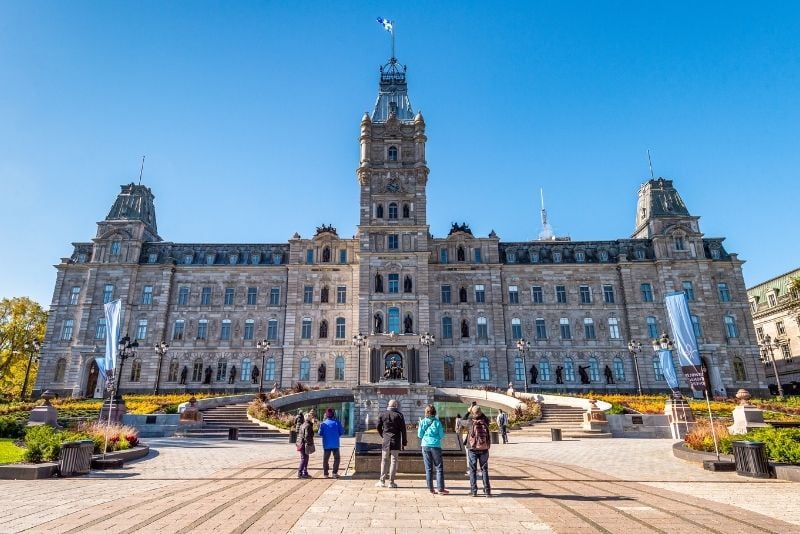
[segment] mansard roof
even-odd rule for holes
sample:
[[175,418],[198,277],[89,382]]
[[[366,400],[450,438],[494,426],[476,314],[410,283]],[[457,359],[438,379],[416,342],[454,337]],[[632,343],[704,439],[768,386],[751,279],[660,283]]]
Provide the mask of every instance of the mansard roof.
[[[194,244],[160,242],[156,243],[145,243],[142,248],[139,264],[168,263],[204,265],[283,265],[288,263],[289,251],[289,244]],[[191,258],[191,262],[186,262],[187,258]],[[235,257],[235,262],[230,261]]]
[[415,116],[408,96],[406,78],[406,66],[399,64],[395,58],[391,58],[387,63],[380,68],[379,92],[371,118],[374,123],[386,123],[392,116],[401,121],[412,121]]
[[105,219],[107,221],[137,221],[142,222],[149,226],[153,234],[157,236],[157,227],[155,210],[154,205],[154,196],[150,188],[140,184],[131,183],[126,185],[121,185],[121,190],[108,214]]

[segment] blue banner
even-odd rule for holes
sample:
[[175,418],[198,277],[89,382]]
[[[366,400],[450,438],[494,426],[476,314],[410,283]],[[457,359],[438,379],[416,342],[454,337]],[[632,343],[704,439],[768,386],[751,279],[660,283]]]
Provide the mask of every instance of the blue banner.
[[685,294],[681,292],[676,292],[666,295],[665,302],[668,318],[670,323],[678,361],[687,380],[693,390],[703,391],[706,387],[701,368],[701,363],[697,343]]
[[674,390],[679,389],[679,382],[676,373],[672,358],[672,350],[659,350],[658,355],[663,375],[669,387]]
[[104,308],[106,323],[106,343],[105,360],[102,369],[104,369],[106,380],[113,380],[120,336],[121,310],[121,300],[118,299],[105,304]]

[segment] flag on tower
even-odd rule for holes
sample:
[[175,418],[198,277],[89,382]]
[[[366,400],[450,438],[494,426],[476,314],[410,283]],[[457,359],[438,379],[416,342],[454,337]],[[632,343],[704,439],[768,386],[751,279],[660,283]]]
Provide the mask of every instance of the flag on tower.
[[377,20],[384,28],[385,30],[391,33],[393,30],[393,22],[387,19],[384,19],[378,16]]

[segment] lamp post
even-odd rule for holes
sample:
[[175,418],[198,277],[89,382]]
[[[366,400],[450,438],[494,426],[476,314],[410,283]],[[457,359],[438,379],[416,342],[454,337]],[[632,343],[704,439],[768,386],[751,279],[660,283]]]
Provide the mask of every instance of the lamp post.
[[530,342],[521,337],[516,344],[517,348],[521,355],[523,361],[523,365],[524,385],[526,394],[528,390],[528,378],[526,360],[526,352],[530,346]]
[[427,350],[427,368],[428,384],[431,385],[430,359],[430,346],[435,344],[435,336],[428,331],[420,336],[420,343],[426,346]]
[[638,355],[641,351],[641,342],[634,340],[630,340],[628,344],[628,350],[632,357],[634,363],[634,367],[636,376],[637,384],[638,395],[642,397],[642,390],[641,381],[638,363]]
[[367,335],[359,333],[353,336],[352,340],[352,344],[358,348],[358,357],[357,364],[358,366],[357,371],[357,385],[360,386],[361,359],[361,347],[365,345],[367,340]]
[[265,362],[266,356],[269,351],[271,347],[271,343],[266,339],[258,341],[256,345],[258,351],[261,353],[262,361],[261,371],[259,376],[260,378],[259,389],[258,391],[259,395],[263,393],[263,385],[265,370]]
[[120,369],[116,386],[116,399],[121,401],[121,382],[125,360],[136,356],[136,350],[139,345],[136,339],[131,341],[130,337],[126,334],[119,342],[119,346],[118,355],[120,359]]
[[154,393],[156,395],[160,394],[159,393],[160,377],[162,368],[163,357],[168,353],[169,345],[163,340],[155,345],[154,349],[156,353],[159,357],[156,378]]
[[21,400],[25,400],[29,377],[31,367],[34,361],[38,361],[41,344],[36,340],[24,343],[24,350],[29,353],[29,357],[20,396]]
[[769,354],[777,385],[778,391],[778,398],[783,401],[784,393],[777,369],[776,363],[773,350],[779,346],[777,343],[775,343],[769,334],[764,336],[761,348],[766,350]]

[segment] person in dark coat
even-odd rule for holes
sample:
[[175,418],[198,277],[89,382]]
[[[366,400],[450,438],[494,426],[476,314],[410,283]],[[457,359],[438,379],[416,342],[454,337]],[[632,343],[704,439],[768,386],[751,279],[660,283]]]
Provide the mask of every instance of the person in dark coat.
[[311,477],[308,472],[309,455],[314,452],[315,445],[314,442],[314,430],[313,426],[315,417],[312,411],[305,414],[304,422],[299,428],[296,444],[300,457],[297,478],[306,479]]
[[397,400],[393,399],[388,402],[388,409],[379,416],[377,426],[378,433],[383,437],[382,450],[381,474],[376,486],[385,488],[387,477],[389,488],[397,488],[395,481],[399,452],[407,446],[406,424],[403,414],[399,412]]

